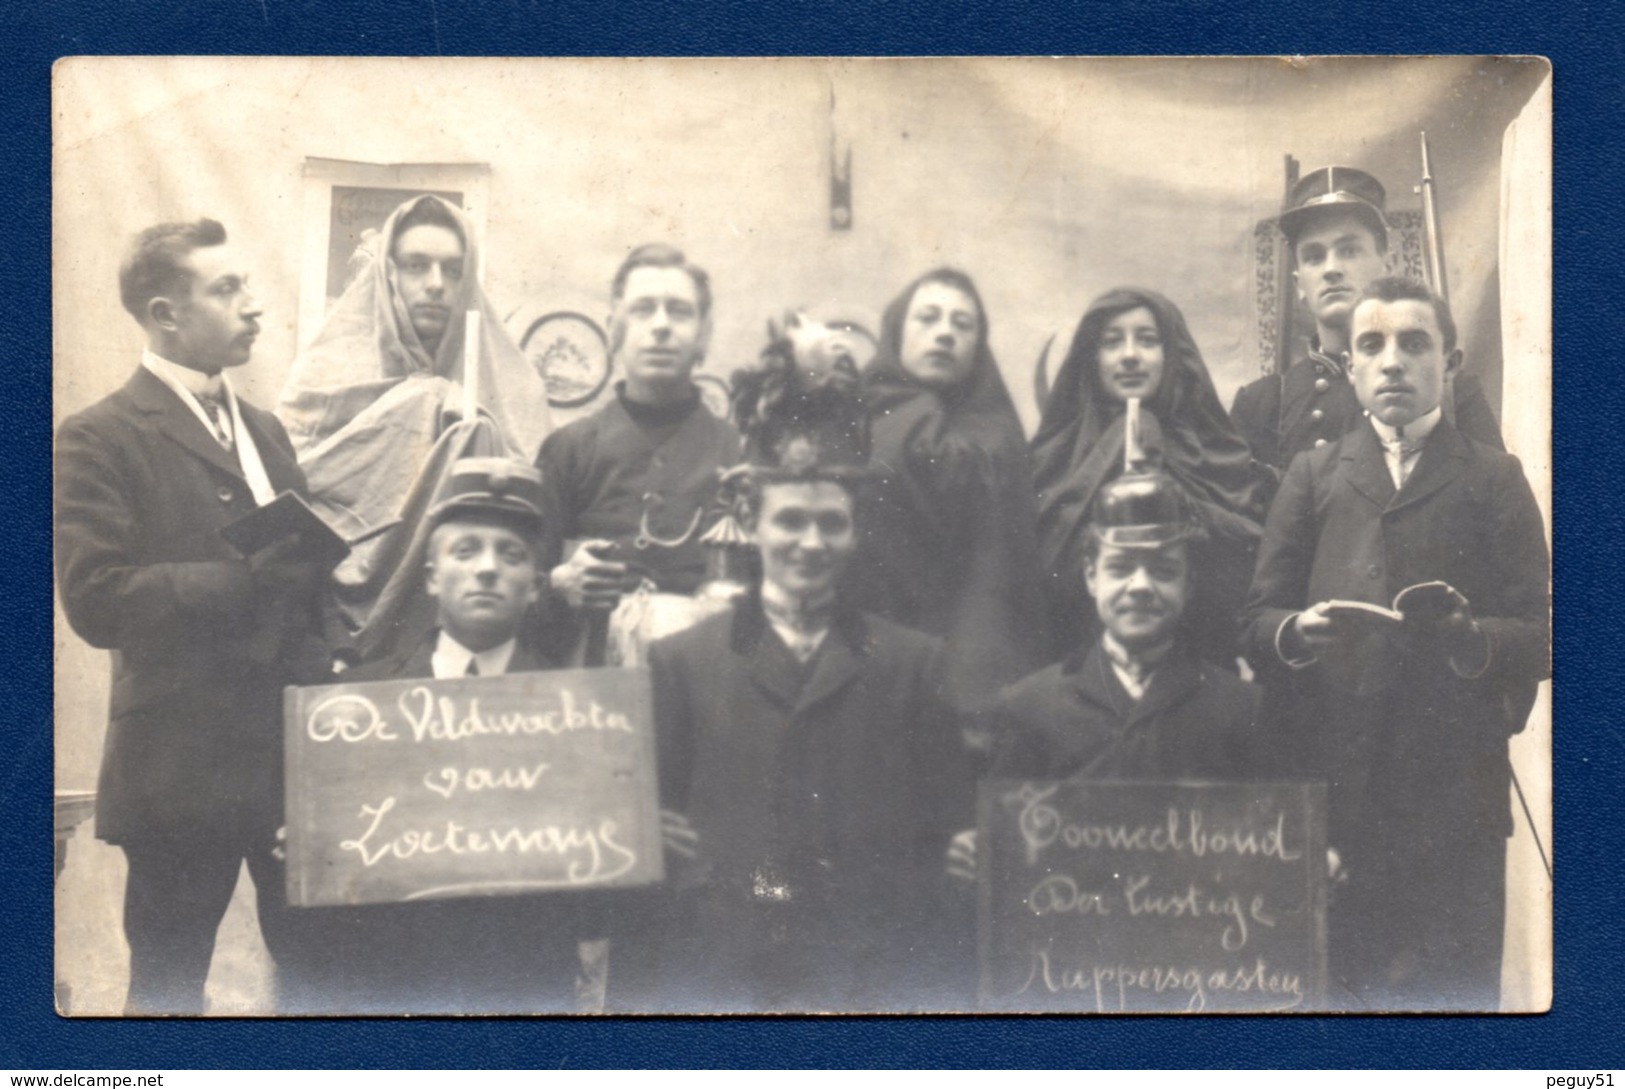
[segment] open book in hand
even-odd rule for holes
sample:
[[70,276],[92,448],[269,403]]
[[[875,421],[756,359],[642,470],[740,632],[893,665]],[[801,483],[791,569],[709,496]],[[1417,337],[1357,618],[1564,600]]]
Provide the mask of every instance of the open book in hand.
[[1454,611],[1459,603],[1458,593],[1445,582],[1434,580],[1411,585],[1401,590],[1392,601],[1392,608],[1365,602],[1336,599],[1327,602],[1326,615],[1335,620],[1355,622],[1400,623],[1406,620],[1427,620],[1440,618]]
[[339,535],[296,493],[285,490],[273,500],[220,529],[221,536],[246,558],[291,536],[297,535],[300,543],[289,560],[335,566],[348,555],[352,544]]

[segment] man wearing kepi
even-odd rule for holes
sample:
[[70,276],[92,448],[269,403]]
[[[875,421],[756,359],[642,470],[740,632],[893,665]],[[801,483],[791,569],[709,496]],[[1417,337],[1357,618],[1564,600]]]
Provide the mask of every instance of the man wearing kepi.
[[931,965],[943,947],[932,929],[940,920],[940,858],[948,840],[945,814],[969,788],[953,774],[960,738],[945,704],[941,643],[861,611],[841,594],[840,581],[858,544],[854,490],[868,437],[842,425],[852,414],[833,411],[820,422],[785,429],[753,451],[744,523],[761,556],[761,583],[729,612],[713,616],[650,649],[664,806],[686,815],[698,840],[698,860],[670,859],[679,899],[663,916],[665,982],[656,1007],[716,1011],[814,1011],[904,1008],[946,1000],[931,989]]
[[[1549,674],[1549,557],[1539,510],[1516,458],[1464,436],[1439,409],[1447,377],[1460,363],[1448,306],[1422,286],[1387,277],[1371,283],[1352,309],[1350,367],[1354,390],[1371,417],[1337,442],[1294,459],[1269,516],[1247,611],[1248,658],[1264,684],[1295,688],[1305,710],[1289,727],[1313,745],[1302,773],[1328,781],[1328,841],[1347,875],[1333,897],[1328,933],[1332,992],[1357,1008],[1496,1010],[1502,949],[1505,839],[1511,830],[1507,738],[1522,729],[1532,687]],[[1408,586],[1439,581],[1400,603],[1401,621],[1381,617],[1348,602],[1387,606]]]
[[[579,899],[572,894],[479,897],[350,907],[307,908],[297,911],[300,956],[290,972],[286,1012],[383,1013],[476,1013],[575,1012]],[[455,462],[427,517],[431,527],[425,585],[436,606],[436,627],[420,644],[344,673],[345,682],[424,677],[492,676],[553,668],[537,649],[527,644],[521,622],[539,599],[539,542],[543,523],[541,482],[535,468],[500,458],[469,458]]]
[[1255,759],[1258,688],[1205,662],[1190,647],[1181,624],[1193,591],[1189,545],[1200,531],[1179,484],[1160,473],[1133,473],[1108,483],[1097,496],[1087,532],[1085,581],[1102,626],[1102,636],[1062,660],[1005,689],[995,709],[993,778],[1168,778],[1239,779],[1262,777]]
[[706,410],[691,376],[705,353],[711,329],[712,303],[709,277],[674,247],[652,243],[632,250],[613,278],[610,325],[611,358],[626,376],[605,408],[554,433],[544,442],[537,462],[548,490],[550,585],[574,607],[614,608],[629,573],[650,579],[662,591],[687,594],[698,587],[706,567],[696,528],[715,498],[718,472],[738,460],[739,437],[732,425]]
[[273,855],[282,806],[281,692],[284,685],[319,683],[330,674],[331,656],[323,631],[327,569],[301,560],[298,540],[289,536],[244,560],[219,532],[285,491],[303,492],[306,484],[282,425],[235,394],[225,371],[249,362],[261,315],[244,264],[216,220],[154,225],[137,236],[120,267],[120,298],[147,336],[140,365],[122,389],[63,422],[57,438],[55,485],[55,569],[68,623],[91,645],[114,651],[110,717],[98,789],[97,835],[123,848],[128,862],[123,921],[131,955],[128,1013],[201,1013],[215,937],[245,858],[256,888],[260,928],[274,957],[281,955],[285,907],[283,870]]
[[[1349,382],[1345,357],[1349,344],[1349,317],[1356,299],[1369,283],[1386,274],[1389,235],[1383,185],[1369,173],[1350,167],[1330,166],[1308,173],[1294,186],[1279,225],[1291,249],[1298,297],[1308,308],[1316,325],[1307,356],[1281,374],[1262,377],[1238,390],[1230,415],[1250,446],[1255,460],[1281,474],[1298,453],[1332,443],[1362,422],[1363,410]],[[1458,431],[1480,442],[1502,449],[1498,427],[1476,376],[1462,372],[1454,377],[1453,421]]]

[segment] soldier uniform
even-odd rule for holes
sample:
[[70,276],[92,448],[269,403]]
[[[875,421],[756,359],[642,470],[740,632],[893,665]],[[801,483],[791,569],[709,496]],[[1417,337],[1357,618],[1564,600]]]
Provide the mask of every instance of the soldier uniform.
[[[1322,447],[1352,431],[1365,417],[1343,363],[1322,349],[1318,336],[1311,336],[1308,354],[1282,373],[1263,376],[1238,390],[1231,409],[1231,418],[1251,448],[1254,461],[1283,474],[1298,453]],[[1389,228],[1384,215],[1385,190],[1378,180],[1362,170],[1333,166],[1310,172],[1295,185],[1287,209],[1280,218],[1280,227],[1295,247],[1298,234],[1329,212],[1352,212],[1366,224],[1381,248],[1385,248]],[[1498,426],[1476,375],[1460,374],[1454,380],[1454,424],[1460,432],[1481,443],[1504,449]],[[1357,293],[1365,285],[1351,284]]]

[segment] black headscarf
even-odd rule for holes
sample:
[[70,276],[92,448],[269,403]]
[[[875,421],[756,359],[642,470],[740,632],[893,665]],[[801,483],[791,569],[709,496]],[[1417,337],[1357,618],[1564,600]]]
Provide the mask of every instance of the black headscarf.
[[[884,311],[877,353],[863,372],[864,397],[872,420],[872,500],[865,514],[864,545],[858,568],[863,606],[947,640],[953,696],[965,706],[979,703],[1041,664],[1043,613],[1037,578],[1032,463],[1021,424],[988,343],[989,319],[973,281],[961,271],[943,268],[929,272],[912,282]],[[915,292],[927,282],[943,283],[964,292],[975,302],[981,322],[971,371],[961,383],[944,389],[921,384],[900,359],[904,326]]]
[[[1261,534],[1262,507],[1248,447],[1222,407],[1205,364],[1179,309],[1162,295],[1140,288],[1117,288],[1094,300],[1083,315],[1044,408],[1033,446],[1037,499],[1039,556],[1059,615],[1093,614],[1082,600],[1086,529],[1090,506],[1101,485],[1123,472],[1125,403],[1102,388],[1098,362],[1100,339],[1106,324],[1123,313],[1143,307],[1152,312],[1162,339],[1165,366],[1157,392],[1142,403],[1142,438],[1147,454],[1186,489],[1210,538],[1208,571],[1197,574],[1211,592],[1217,580],[1243,582],[1236,594],[1244,596],[1251,558]],[[1219,596],[1228,598],[1229,585],[1224,585]]]

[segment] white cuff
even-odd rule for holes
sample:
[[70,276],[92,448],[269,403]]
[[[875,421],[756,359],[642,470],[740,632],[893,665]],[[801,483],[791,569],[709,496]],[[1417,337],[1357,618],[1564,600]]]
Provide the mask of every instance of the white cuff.
[[1289,658],[1283,647],[1282,638],[1288,626],[1294,622],[1299,613],[1293,613],[1286,618],[1278,628],[1275,636],[1274,645],[1278,658],[1291,669],[1300,670],[1316,663],[1319,659],[1312,653],[1297,659]]

